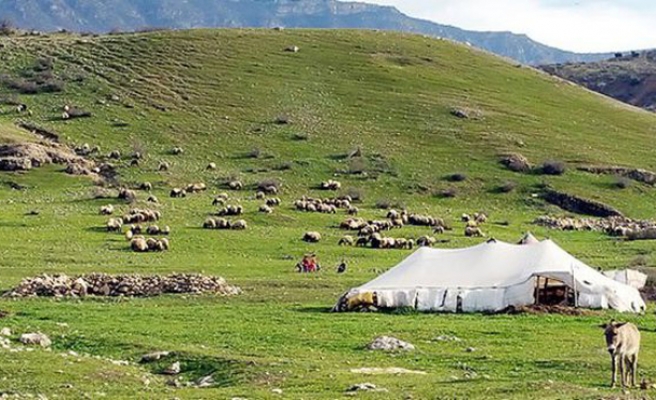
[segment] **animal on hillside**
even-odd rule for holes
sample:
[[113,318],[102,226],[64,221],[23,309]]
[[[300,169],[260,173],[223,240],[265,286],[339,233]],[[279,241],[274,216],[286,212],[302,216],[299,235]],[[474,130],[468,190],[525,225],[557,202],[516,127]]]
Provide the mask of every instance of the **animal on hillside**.
[[186,191],[182,189],[178,188],[173,188],[170,192],[170,197],[175,198],[181,198],[186,197]]
[[620,378],[622,387],[636,385],[636,380],[638,357],[641,337],[638,329],[633,323],[618,323],[611,319],[610,323],[601,325],[604,331],[606,341],[607,349],[611,357],[611,387],[615,387],[618,367],[619,367]]
[[321,234],[318,232],[311,231],[305,233],[302,239],[303,241],[311,243],[316,243],[320,241],[321,241]]

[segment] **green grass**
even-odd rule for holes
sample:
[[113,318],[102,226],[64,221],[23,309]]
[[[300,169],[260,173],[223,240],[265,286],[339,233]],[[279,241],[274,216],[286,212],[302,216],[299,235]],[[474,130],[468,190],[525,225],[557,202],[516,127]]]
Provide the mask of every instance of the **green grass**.
[[[9,106],[0,106],[0,135],[4,142],[36,139],[12,126],[19,117],[56,130],[68,145],[87,143],[127,154],[137,149],[147,154],[140,168],[130,168],[126,159],[120,162],[121,183],[153,182],[163,215],[162,224],[171,225],[172,250],[161,254],[132,254],[122,236],[104,232],[98,207],[112,201],[124,213],[130,206],[113,201],[92,199],[93,181],[63,174],[61,166],[50,166],[22,174],[0,173],[0,289],[8,289],[25,277],[41,273],[132,272],[146,273],[193,272],[220,275],[244,289],[244,294],[234,298],[166,296],[150,299],[0,300],[0,308],[12,313],[0,323],[18,332],[40,330],[53,336],[53,352],[0,352],[0,390],[73,398],[83,396],[115,398],[277,398],[271,388],[283,388],[283,398],[339,399],[350,385],[369,381],[389,389],[389,393],[361,394],[361,398],[594,398],[618,392],[607,390],[608,360],[598,324],[614,315],[608,312],[584,317],[397,314],[332,314],[326,312],[346,289],[364,283],[406,257],[410,252],[337,247],[342,232],[335,228],[344,216],[296,213],[290,202],[304,194],[327,195],[311,188],[352,166],[342,156],[361,146],[368,176],[338,175],[344,187],[363,191],[362,216],[379,219],[386,213],[373,207],[380,200],[403,203],[412,211],[443,217],[455,224],[448,247],[470,246],[479,240],[464,238],[458,215],[485,209],[492,216],[484,231],[501,240],[516,241],[526,229],[555,239],[561,246],[589,264],[606,268],[623,267],[640,255],[653,264],[653,242],[622,242],[599,234],[548,231],[530,224],[538,215],[559,211],[531,197],[541,183],[616,206],[631,217],[652,218],[656,190],[636,183],[626,190],[612,189],[613,178],[576,172],[577,164],[616,164],[656,170],[651,139],[656,132],[656,118],[547,76],[451,42],[399,34],[350,31],[201,30],[87,38],[68,36],[0,39],[0,72],[15,75],[31,67],[36,57],[54,57],[56,75],[67,82],[65,92],[20,97],[34,114],[17,116]],[[272,176],[283,181],[282,205],[271,216],[258,215],[252,189],[230,194],[246,208],[247,232],[206,231],[199,228],[210,211],[212,197],[228,177],[237,177],[250,186]],[[182,363],[188,380],[216,370],[217,386],[209,389],[173,389],[157,373],[167,364],[119,366],[90,357],[61,357],[68,350],[133,362],[149,350],[171,350]],[[537,164],[550,159],[566,161],[571,168],[561,177],[513,174],[497,164],[499,153],[518,151]],[[644,327],[641,373],[649,379],[656,374],[654,316],[622,316]],[[362,350],[368,341],[380,334],[394,335],[418,345],[416,352],[402,355],[377,354]],[[349,372],[351,368],[389,366],[427,371],[427,376],[360,376]],[[305,277],[293,272],[294,261],[310,249],[317,252],[325,269],[319,274]],[[182,199],[167,198],[169,188],[201,181],[207,183],[210,191]],[[59,121],[63,104],[72,104],[94,112],[93,118]],[[449,115],[454,106],[478,110],[480,119],[461,120]],[[306,230],[320,230],[325,240],[313,246],[299,241]],[[427,228],[408,227],[392,234],[412,238],[431,232]],[[519,184],[513,193],[497,194],[493,189],[509,179]],[[457,344],[430,341],[439,334],[454,334],[464,340]],[[349,261],[349,273],[339,277],[333,269],[342,258]],[[454,186],[457,197],[443,200],[434,194]],[[444,178],[458,172],[468,176],[465,182],[451,183]],[[160,159],[173,163],[170,172],[157,172]],[[273,123],[281,114],[290,117],[288,126]],[[167,153],[175,145],[186,151],[178,157]],[[296,55],[282,50],[291,44],[301,47]],[[10,181],[28,187],[23,192],[10,189]],[[245,158],[255,148],[268,157]],[[217,163],[219,171],[204,170],[210,161]],[[291,170],[276,170],[283,163],[291,163]]]

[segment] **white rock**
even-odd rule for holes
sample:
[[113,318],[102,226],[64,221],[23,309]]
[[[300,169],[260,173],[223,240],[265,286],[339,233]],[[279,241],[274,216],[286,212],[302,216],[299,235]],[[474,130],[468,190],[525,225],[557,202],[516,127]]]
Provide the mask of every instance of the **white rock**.
[[396,338],[387,336],[381,336],[374,339],[367,347],[369,350],[373,350],[394,351],[399,350],[410,351],[415,349],[415,346],[407,342],[402,341]]
[[283,390],[279,388],[275,388],[271,390],[272,392],[272,393],[281,395],[283,394]]
[[181,371],[181,367],[180,362],[175,362],[172,364],[163,371],[164,374],[169,375],[176,375],[180,373]]
[[30,333],[21,335],[20,339],[19,339],[22,344],[27,345],[38,345],[42,347],[48,347],[51,345],[51,341],[48,336],[39,332],[40,333]]
[[0,336],[4,336],[7,337],[13,335],[10,329],[11,328],[5,327],[0,330]]
[[202,388],[209,387],[213,385],[214,383],[214,379],[212,375],[208,375],[199,379],[197,382],[197,387]]

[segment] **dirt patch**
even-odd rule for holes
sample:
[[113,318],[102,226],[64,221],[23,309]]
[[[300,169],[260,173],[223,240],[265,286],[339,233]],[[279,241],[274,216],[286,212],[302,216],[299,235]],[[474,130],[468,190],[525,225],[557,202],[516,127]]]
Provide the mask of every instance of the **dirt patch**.
[[600,314],[600,312],[588,309],[577,308],[566,306],[562,306],[554,305],[556,306],[540,305],[533,305],[529,306],[514,307],[512,306],[498,313],[505,314],[531,314],[535,315],[550,314],[556,314],[574,316],[591,316]]
[[24,279],[19,286],[4,293],[2,297],[79,297],[88,295],[97,296],[116,296],[147,297],[170,293],[188,293],[195,294],[208,293],[226,295],[235,295],[241,293],[241,289],[237,287],[228,285],[226,281],[220,277],[186,274],[157,275],[143,276],[136,274],[110,275],[98,273],[71,277],[64,275],[42,275],[37,277]]
[[574,213],[599,217],[613,217],[615,216],[622,217],[623,215],[620,211],[612,207],[602,203],[561,192],[553,190],[546,190],[542,195],[542,199],[563,209]]
[[426,371],[410,370],[403,368],[393,367],[385,368],[365,367],[363,368],[351,369],[350,371],[351,373],[368,375],[396,375],[407,374],[426,375]]
[[595,174],[613,175],[620,176],[639,182],[651,185],[656,185],[656,173],[642,169],[633,169],[624,167],[612,166],[587,166],[583,167],[579,167],[578,170]]

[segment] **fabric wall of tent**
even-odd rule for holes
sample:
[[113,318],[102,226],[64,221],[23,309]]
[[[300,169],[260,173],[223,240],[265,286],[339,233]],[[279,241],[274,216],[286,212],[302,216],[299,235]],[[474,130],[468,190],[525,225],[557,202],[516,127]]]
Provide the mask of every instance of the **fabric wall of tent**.
[[610,308],[623,312],[642,312],[646,306],[637,289],[609,278],[575,258],[550,240],[533,241],[529,244],[517,245],[491,240],[476,246],[460,249],[434,249],[422,247],[393,268],[371,281],[346,293],[339,301],[334,310],[341,311],[360,309],[372,306],[379,308],[411,307],[421,311],[446,312],[493,312],[505,310],[509,307],[519,307],[539,304],[576,306],[586,308]]

